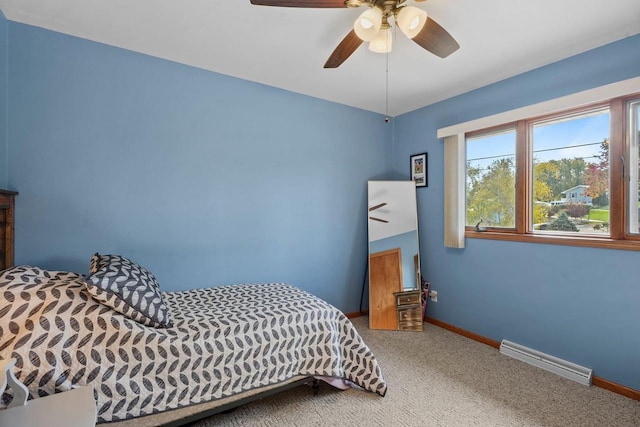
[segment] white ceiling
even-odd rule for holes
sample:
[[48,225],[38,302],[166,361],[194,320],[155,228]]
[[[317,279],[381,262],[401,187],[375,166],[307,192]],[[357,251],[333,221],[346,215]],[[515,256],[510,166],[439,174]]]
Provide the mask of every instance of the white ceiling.
[[338,69],[323,69],[324,62],[350,30],[353,20],[365,9],[313,9],[254,6],[247,0],[21,0],[0,0],[0,8],[8,19],[147,54],[292,91],[392,116],[401,114],[640,32],[640,0],[435,0],[414,4],[424,9],[457,40],[461,48],[446,59],[441,59],[421,48],[398,31],[389,58],[388,84],[389,88],[388,111],[386,105],[386,55],[370,52],[364,44]]

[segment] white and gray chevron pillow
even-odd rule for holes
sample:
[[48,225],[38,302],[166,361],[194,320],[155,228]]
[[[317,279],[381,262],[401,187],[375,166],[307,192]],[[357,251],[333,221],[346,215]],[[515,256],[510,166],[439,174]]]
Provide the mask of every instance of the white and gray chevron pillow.
[[95,253],[91,259],[89,273],[85,280],[87,289],[93,298],[135,321],[153,327],[171,327],[172,323],[167,306],[162,296],[159,285],[153,274],[141,266],[123,256],[115,255],[102,255]]

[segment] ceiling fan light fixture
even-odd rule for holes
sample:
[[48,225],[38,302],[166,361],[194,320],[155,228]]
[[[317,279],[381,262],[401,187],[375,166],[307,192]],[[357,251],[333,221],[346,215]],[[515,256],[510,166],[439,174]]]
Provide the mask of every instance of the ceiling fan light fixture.
[[422,30],[427,20],[427,14],[424,10],[411,6],[406,6],[401,8],[397,15],[397,25],[406,36],[412,39]]
[[372,7],[359,16],[354,23],[354,29],[357,36],[364,41],[371,41],[377,36],[380,31],[380,28],[382,24],[382,11],[376,7]]
[[361,6],[363,2],[362,0],[345,0],[345,5],[349,8],[356,8]]
[[370,41],[369,46],[369,50],[378,53],[386,53],[391,52],[392,48],[392,33],[390,28],[384,28],[379,31],[377,35],[374,39]]

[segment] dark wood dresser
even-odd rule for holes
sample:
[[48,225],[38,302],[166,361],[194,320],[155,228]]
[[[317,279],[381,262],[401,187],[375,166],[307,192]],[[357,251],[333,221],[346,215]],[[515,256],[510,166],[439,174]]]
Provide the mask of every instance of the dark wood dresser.
[[14,262],[14,226],[15,196],[19,193],[6,190],[0,190],[0,270],[3,270],[13,266]]
[[423,329],[422,311],[421,294],[421,290],[408,290],[410,291],[394,292],[394,296],[396,301],[396,307],[398,326],[398,330],[405,330],[422,331]]

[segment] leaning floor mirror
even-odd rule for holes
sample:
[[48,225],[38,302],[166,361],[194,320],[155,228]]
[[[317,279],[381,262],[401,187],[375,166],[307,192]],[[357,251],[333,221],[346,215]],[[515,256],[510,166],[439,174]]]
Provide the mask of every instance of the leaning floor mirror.
[[422,330],[421,278],[415,181],[368,181],[368,225],[369,247],[369,325],[371,329],[402,330]]

